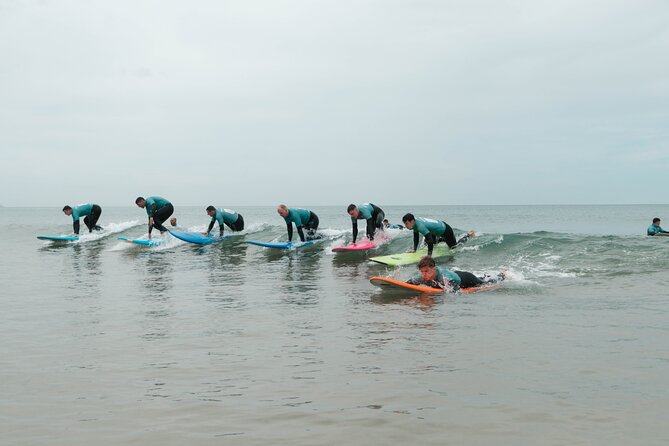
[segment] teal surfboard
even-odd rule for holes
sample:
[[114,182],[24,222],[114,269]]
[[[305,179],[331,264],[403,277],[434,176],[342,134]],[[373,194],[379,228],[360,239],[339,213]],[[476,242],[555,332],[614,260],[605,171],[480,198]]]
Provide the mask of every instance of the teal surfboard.
[[161,244],[162,240],[137,239],[129,239],[125,237],[119,237],[118,240],[124,241],[130,243],[136,244],[144,246],[156,246]]
[[170,234],[176,238],[181,240],[187,242],[195,244],[204,245],[220,242],[237,236],[238,235],[226,235],[222,237],[208,235],[204,235],[200,232],[180,231],[175,231],[169,230]]
[[[427,248],[425,247],[416,251],[415,253],[401,253],[383,256],[371,257],[370,260],[372,261],[390,266],[398,266],[418,263],[422,257],[427,255]],[[455,252],[442,244],[434,247],[432,257],[437,258],[449,256],[453,256]]]
[[55,236],[41,235],[36,237],[41,240],[57,241],[64,242],[75,241],[79,240],[79,237],[75,236]]
[[254,241],[246,241],[246,243],[253,245],[269,248],[276,249],[297,249],[312,246],[316,241],[296,242],[274,243],[270,243]]

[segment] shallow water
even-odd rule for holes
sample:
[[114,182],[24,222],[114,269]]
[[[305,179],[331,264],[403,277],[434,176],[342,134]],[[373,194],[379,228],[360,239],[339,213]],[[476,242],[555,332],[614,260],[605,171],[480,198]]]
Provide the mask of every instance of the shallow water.
[[[368,261],[368,253],[332,254],[331,248],[350,240],[350,224],[343,208],[315,207],[328,240],[299,251],[277,252],[245,244],[244,240],[279,241],[285,239],[285,227],[273,208],[239,208],[248,225],[242,237],[202,248],[171,239],[159,247],[132,246],[115,240],[119,236],[144,236],[145,213],[137,208],[104,208],[100,224],[113,234],[63,245],[35,240],[37,234],[68,234],[72,222],[56,208],[0,208],[2,304],[0,390],[0,445],[131,444],[144,445],[267,444],[315,445],[320,444],[552,444],[589,445],[667,444],[669,436],[663,417],[669,410],[668,392],[669,239],[643,237],[652,217],[661,214],[668,206],[451,206],[414,208],[382,206],[393,223],[405,212],[444,219],[460,231],[475,227],[481,234],[441,265],[483,273],[507,269],[512,277],[499,289],[473,295],[401,296],[385,293],[369,284],[371,275],[390,275],[403,279],[415,273],[415,266],[392,269]],[[203,230],[209,221],[202,208],[176,208],[181,226]],[[391,231],[389,240],[371,256],[403,251],[412,244],[409,232]]]

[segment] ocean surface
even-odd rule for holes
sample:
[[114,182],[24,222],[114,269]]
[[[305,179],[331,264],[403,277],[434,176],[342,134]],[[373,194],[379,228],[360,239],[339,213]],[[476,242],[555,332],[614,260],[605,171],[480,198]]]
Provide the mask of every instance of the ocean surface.
[[[405,279],[417,272],[415,265],[392,269],[369,261],[369,257],[405,251],[412,245],[409,231],[386,231],[386,242],[373,253],[333,254],[331,248],[351,241],[351,226],[344,207],[311,207],[319,215],[324,241],[302,250],[278,251],[247,245],[244,240],[285,241],[285,225],[273,207],[237,207],[247,222],[242,236],[202,248],[169,237],[158,247],[135,246],[117,240],[118,236],[139,237],[146,234],[146,213],[137,207],[102,207],[101,234],[85,235],[79,242],[58,244],[37,240],[35,236],[71,234],[71,220],[57,208],[0,208],[0,444],[5,445],[396,445],[669,445],[669,288],[669,238],[645,237],[645,230],[655,215],[669,220],[669,205],[591,206],[382,206],[391,222],[398,223],[405,212],[446,220],[460,234],[470,228],[480,233],[439,265],[481,273],[508,270],[509,280],[495,290],[469,295],[399,295],[385,292],[369,284],[369,277],[382,275]],[[204,230],[209,221],[203,207],[175,207],[180,227]]]

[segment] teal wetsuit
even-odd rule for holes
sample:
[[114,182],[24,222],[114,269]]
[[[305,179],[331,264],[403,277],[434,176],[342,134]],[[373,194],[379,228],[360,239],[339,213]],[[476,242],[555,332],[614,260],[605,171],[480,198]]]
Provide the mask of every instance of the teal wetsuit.
[[669,233],[669,231],[666,231],[661,228],[661,226],[654,224],[653,224],[648,227],[647,231],[647,235],[649,236],[653,236],[657,234],[668,233]]
[[426,285],[431,286],[436,285],[440,288],[444,286],[448,283],[454,284],[458,286],[460,285],[462,281],[459,275],[447,269],[443,269],[437,266],[436,269],[436,276],[434,280],[429,282],[437,282],[435,283],[428,283],[424,281],[421,272],[411,277],[407,282],[408,283],[416,285]]
[[88,203],[86,204],[81,204],[72,208],[73,229],[75,234],[79,234],[80,228],[80,218],[84,216],[84,222],[91,233],[95,229],[101,230],[101,227],[97,226],[97,222],[101,214],[101,207],[95,204]]
[[153,218],[153,225],[149,224],[149,228],[148,233],[151,234],[153,227],[154,227],[162,233],[168,230],[162,224],[171,216],[174,211],[173,205],[167,200],[158,196],[152,196],[145,199],[145,209],[149,218]]
[[239,231],[243,230],[244,226],[243,217],[235,211],[227,209],[216,209],[215,215],[213,216],[207,231],[208,234],[212,230],[215,223],[218,222],[219,226],[220,234],[222,236],[224,232],[224,225],[226,225],[233,231]]
[[476,287],[487,284],[494,284],[502,281],[506,278],[503,273],[499,273],[495,278],[487,274],[479,278],[471,272],[463,271],[451,271],[447,269],[443,269],[437,266],[436,269],[436,275],[434,280],[425,281],[420,273],[413,276],[406,282],[415,285],[424,285],[436,288],[442,288],[449,286],[454,291],[460,288],[469,288]]
[[292,225],[294,222],[301,241],[305,242],[305,237],[303,232],[303,228],[308,230],[310,237],[314,236],[315,232],[318,227],[319,223],[318,217],[311,211],[300,208],[288,208],[288,215],[284,219],[287,225],[287,229],[289,241],[292,241],[293,232]]
[[366,234],[369,240],[373,240],[377,228],[383,230],[383,220],[385,217],[383,210],[377,206],[371,203],[364,203],[364,204],[357,206],[358,212],[358,217],[356,218],[351,217],[352,222],[353,242],[354,244],[357,240],[358,230],[357,220],[366,220]]
[[414,227],[413,226],[414,235],[413,239],[414,245],[413,249],[417,251],[420,235],[424,236],[428,249],[428,255],[432,255],[433,247],[443,235],[447,232],[447,227],[449,230],[451,226],[447,226],[445,222],[427,218],[416,217]]

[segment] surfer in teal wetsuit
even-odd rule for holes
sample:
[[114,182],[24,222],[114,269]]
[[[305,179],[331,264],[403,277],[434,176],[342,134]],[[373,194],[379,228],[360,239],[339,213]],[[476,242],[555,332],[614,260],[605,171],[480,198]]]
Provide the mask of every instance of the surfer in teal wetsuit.
[[652,222],[652,225],[649,226],[647,230],[647,235],[650,236],[669,236],[669,231],[666,231],[662,229],[660,225],[661,221],[661,219],[657,217],[655,217]]
[[397,224],[390,224],[388,219],[384,219],[383,222],[384,227],[388,229],[398,229],[403,230],[404,228],[404,226]]
[[353,233],[353,242],[355,245],[358,233],[358,227],[357,220],[362,219],[366,220],[366,235],[370,241],[374,240],[375,230],[379,229],[383,230],[383,221],[385,216],[383,210],[377,206],[371,203],[365,203],[357,207],[355,204],[350,204],[347,208],[347,212],[351,217]]
[[78,205],[73,208],[68,205],[64,206],[62,210],[65,214],[72,217],[73,221],[73,230],[75,236],[79,236],[80,228],[80,218],[84,216],[84,223],[87,227],[90,233],[94,230],[100,230],[104,229],[96,224],[101,214],[101,207],[96,204],[92,204],[91,203]]
[[228,226],[231,230],[236,232],[244,230],[244,220],[241,214],[228,209],[217,209],[213,206],[209,206],[205,209],[207,213],[212,219],[208,228],[204,235],[209,235],[215,223],[218,222],[219,226],[219,233],[222,238],[224,232],[224,224]]
[[408,280],[407,283],[414,285],[423,285],[435,288],[445,289],[447,287],[455,291],[461,288],[469,288],[489,284],[494,284],[502,281],[506,278],[504,272],[499,272],[495,278],[487,274],[482,277],[479,277],[470,272],[462,271],[452,271],[437,267],[433,258],[429,256],[423,256],[418,265],[419,273]]
[[146,199],[140,196],[135,201],[138,207],[143,208],[146,210],[148,217],[148,238],[151,239],[151,232],[154,227],[159,230],[161,234],[167,231],[163,224],[172,214],[174,211],[173,205],[167,200],[161,197],[155,196],[148,197]]
[[401,218],[406,228],[414,231],[413,244],[413,249],[407,252],[415,252],[418,246],[420,235],[423,235],[428,248],[428,256],[432,255],[434,245],[440,242],[446,242],[449,248],[452,248],[459,244],[466,242],[469,238],[474,236],[475,232],[472,230],[456,241],[453,230],[450,225],[443,221],[439,221],[427,218],[417,217],[410,213],[407,213]]
[[[316,238],[316,231],[319,224],[319,220],[317,215],[311,211],[300,208],[289,208],[284,204],[280,204],[277,208],[278,214],[283,217],[287,225],[288,239],[290,243],[292,241],[293,233],[292,225],[294,222],[301,241],[312,240]],[[303,229],[307,231],[307,236],[304,235]]]

